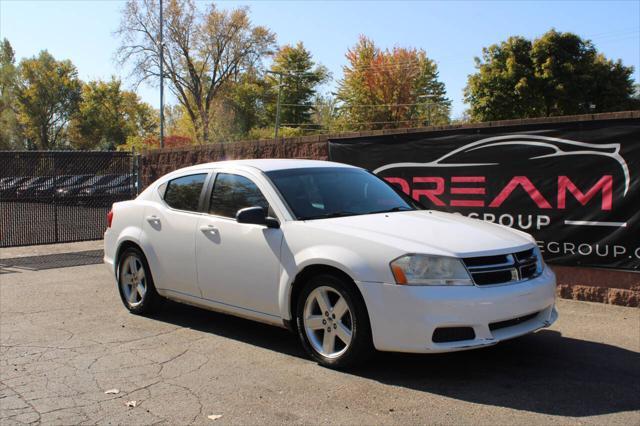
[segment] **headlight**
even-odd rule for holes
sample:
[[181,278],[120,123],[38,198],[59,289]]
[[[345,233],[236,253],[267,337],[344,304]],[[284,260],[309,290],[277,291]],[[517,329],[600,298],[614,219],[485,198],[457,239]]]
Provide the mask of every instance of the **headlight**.
[[537,245],[534,249],[534,253],[536,257],[536,276],[538,276],[542,274],[545,265],[543,257],[539,248]]
[[392,261],[390,265],[397,284],[404,285],[472,285],[472,281],[466,269],[460,260],[455,258],[416,254],[409,254]]

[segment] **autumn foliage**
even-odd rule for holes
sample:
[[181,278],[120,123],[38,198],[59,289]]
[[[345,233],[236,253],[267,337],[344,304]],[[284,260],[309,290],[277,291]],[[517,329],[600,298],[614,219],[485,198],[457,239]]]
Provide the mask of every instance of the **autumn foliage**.
[[361,36],[359,42],[347,52],[346,57],[349,64],[343,68],[344,77],[340,83],[338,97],[343,103],[342,110],[347,122],[356,128],[382,128],[413,127],[431,124],[442,124],[448,121],[450,102],[446,97],[444,84],[438,80],[437,64],[428,58],[425,51],[420,49],[399,47],[383,50],[375,46],[374,42],[366,37]]

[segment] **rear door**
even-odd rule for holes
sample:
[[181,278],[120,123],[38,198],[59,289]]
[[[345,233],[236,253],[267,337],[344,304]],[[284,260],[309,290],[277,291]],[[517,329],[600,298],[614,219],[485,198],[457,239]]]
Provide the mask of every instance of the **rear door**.
[[206,180],[208,176],[208,172],[197,172],[172,179],[159,187],[161,201],[149,203],[145,208],[143,228],[147,243],[145,244],[155,284],[157,288],[169,290],[180,294],[200,297],[201,293],[198,288],[195,265],[195,241],[194,237],[201,213],[201,199]]

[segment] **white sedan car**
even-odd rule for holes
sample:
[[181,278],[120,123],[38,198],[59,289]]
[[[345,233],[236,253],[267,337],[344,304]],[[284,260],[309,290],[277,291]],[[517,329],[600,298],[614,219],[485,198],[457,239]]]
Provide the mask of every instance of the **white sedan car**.
[[545,265],[533,238],[523,232],[453,214],[427,210],[384,181],[363,169],[337,163],[303,160],[242,160],[204,164],[178,170],[158,179],[134,200],[115,203],[108,217],[104,259],[115,276],[122,301],[132,313],[145,314],[159,307],[164,298],[288,328],[296,332],[309,355],[323,365],[334,367],[349,366],[376,350],[419,353],[442,352],[483,347],[547,327],[556,320],[554,273]]

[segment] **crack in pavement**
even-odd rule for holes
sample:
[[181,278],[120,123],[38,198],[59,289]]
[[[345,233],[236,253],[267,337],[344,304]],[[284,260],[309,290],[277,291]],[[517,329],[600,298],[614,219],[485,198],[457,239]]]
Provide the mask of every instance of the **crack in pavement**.
[[[424,423],[424,418],[434,423],[475,423],[480,418],[491,418],[494,423],[544,424],[569,422],[635,424],[640,407],[637,398],[638,373],[632,369],[640,346],[628,336],[638,335],[637,310],[558,301],[563,315],[555,327],[517,341],[477,352],[424,357],[377,354],[370,363],[347,373],[327,370],[304,358],[294,338],[281,330],[219,314],[169,304],[152,319],[131,315],[123,308],[108,272],[99,266],[82,269],[83,280],[62,270],[2,275],[0,305],[0,423],[117,424],[209,424],[206,414],[224,413],[224,423],[258,424],[273,423],[316,423],[328,420],[337,424]],[[521,388],[520,381],[546,391],[530,399],[531,387]],[[105,389],[119,388],[118,395],[105,395]],[[136,408],[125,407],[128,399],[140,402]],[[83,309],[58,308],[70,304]]]
[[0,384],[1,384],[12,392],[22,401],[35,413],[36,413],[38,417],[36,421],[35,421],[31,423],[36,423],[40,421],[42,417],[41,413],[26,399],[24,398],[22,394],[14,389],[6,383],[4,381],[0,380]]

